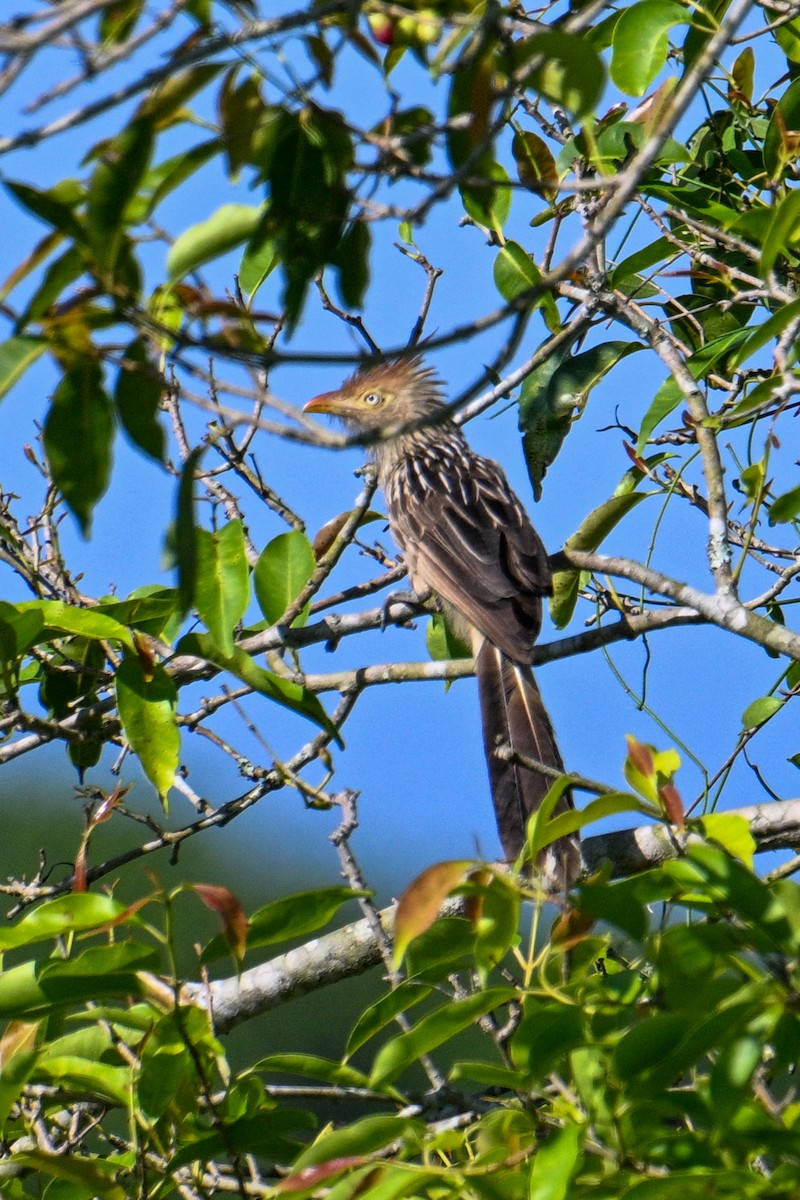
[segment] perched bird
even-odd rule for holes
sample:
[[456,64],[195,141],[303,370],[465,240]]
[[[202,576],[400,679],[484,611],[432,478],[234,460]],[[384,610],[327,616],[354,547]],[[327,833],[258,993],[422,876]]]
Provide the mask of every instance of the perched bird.
[[[533,645],[542,625],[542,598],[552,591],[552,579],[546,550],[498,464],[473,452],[457,425],[445,418],[442,384],[420,356],[409,356],[359,370],[337,390],[318,395],[305,405],[304,412],[332,414],[356,432],[370,437],[369,448],[386,501],[391,531],[404,556],[412,586],[421,597],[434,592],[455,632],[473,649],[481,704],[484,743],[499,835],[507,859],[515,860],[525,844],[527,818],[537,809],[553,781],[552,776],[523,765],[520,759],[532,759],[558,771],[564,770],[553,729],[531,669]],[[565,837],[544,850],[539,866],[549,887],[560,889],[571,885],[581,865],[577,837]],[[568,791],[560,801],[560,811],[573,805]]]

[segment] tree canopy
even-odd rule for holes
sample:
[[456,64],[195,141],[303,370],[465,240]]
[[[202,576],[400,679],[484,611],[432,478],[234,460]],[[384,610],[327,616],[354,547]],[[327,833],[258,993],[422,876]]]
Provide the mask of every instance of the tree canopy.
[[[9,1200],[250,1196],[566,1198],[795,1197],[800,1163],[795,1087],[800,899],[791,858],[759,874],[755,853],[800,841],[800,802],[787,798],[800,757],[788,710],[800,689],[798,413],[800,14],[788,3],[578,0],[534,9],[480,0],[262,5],[210,0],[32,0],[0,27],[0,86],[7,100],[0,159],[5,234],[0,289],[0,389],[5,417],[0,509],[1,765],[36,767],[57,746],[74,774],[85,826],[72,840],[55,825],[40,859],[6,878],[0,985],[0,1187]],[[380,911],[353,834],[365,815],[344,741],[371,742],[374,790],[403,788],[383,764],[384,727],[358,718],[378,690],[400,709],[413,684],[438,685],[443,744],[447,687],[475,669],[434,606],[394,592],[405,580],[369,466],[348,477],[369,447],[302,415],[299,403],[364,360],[419,350],[451,380],[450,414],[524,482],[553,532],[551,495],[561,504],[550,631],[535,662],[609,662],[623,687],[569,691],[570,737],[645,712],[651,730],[555,782],[528,832],[528,853],[580,828],[586,869],[570,897],[544,897],[537,882],[463,852],[421,861],[398,905]],[[342,881],[274,898],[247,915],[235,881],[127,884],[132,864],[163,862],[287,792],[310,811],[330,812]],[[281,1045],[238,1068],[226,1057],[224,1034],[253,1016],[318,990],[323,1024],[329,986],[382,963],[381,989],[328,1058]],[[193,952],[174,923],[184,902],[212,910],[220,932]],[[405,710],[402,753],[412,761],[424,721]],[[578,812],[551,816],[566,785],[584,800]],[[693,740],[673,729],[680,711],[697,713]],[[442,802],[459,815],[467,804],[456,781]],[[484,804],[484,779],[470,781],[469,803]],[[213,753],[213,783],[196,765]],[[110,826],[125,840],[107,852]]]

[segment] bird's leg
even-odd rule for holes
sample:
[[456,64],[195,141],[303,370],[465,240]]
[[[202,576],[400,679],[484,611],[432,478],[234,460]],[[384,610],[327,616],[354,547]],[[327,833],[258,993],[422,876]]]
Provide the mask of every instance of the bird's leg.
[[[432,591],[428,589],[421,593],[414,589],[403,589],[390,592],[384,600],[381,611],[381,631],[385,631],[387,625],[391,623],[401,625],[405,627],[413,627],[413,617],[430,611],[435,606],[438,611],[439,604]],[[389,609],[396,604],[402,604],[412,608],[414,612],[395,622],[389,622]]]

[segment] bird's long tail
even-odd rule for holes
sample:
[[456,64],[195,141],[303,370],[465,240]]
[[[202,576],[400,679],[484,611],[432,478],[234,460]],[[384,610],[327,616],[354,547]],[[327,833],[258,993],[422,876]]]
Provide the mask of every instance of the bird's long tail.
[[[489,642],[485,640],[475,656],[482,716],[484,743],[499,836],[507,859],[514,862],[524,846],[527,820],[538,808],[552,783],[554,777],[523,765],[518,758],[534,760],[558,771],[565,770],[552,725],[531,669],[515,663]],[[579,872],[581,863],[578,837],[574,835],[560,839],[543,850],[538,865],[550,887],[559,891],[569,887]],[[568,789],[559,802],[556,813],[574,806]],[[499,756],[496,752],[499,746],[508,746],[512,756]]]

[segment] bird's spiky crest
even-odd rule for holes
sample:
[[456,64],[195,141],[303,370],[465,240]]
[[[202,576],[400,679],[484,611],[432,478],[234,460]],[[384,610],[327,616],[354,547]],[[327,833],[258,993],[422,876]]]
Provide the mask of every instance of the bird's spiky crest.
[[383,363],[359,368],[343,385],[341,391],[349,395],[363,392],[365,388],[388,389],[396,393],[400,393],[410,389],[413,394],[417,414],[440,407],[444,401],[443,384],[435,369],[426,364],[421,353],[408,356],[401,356]]

